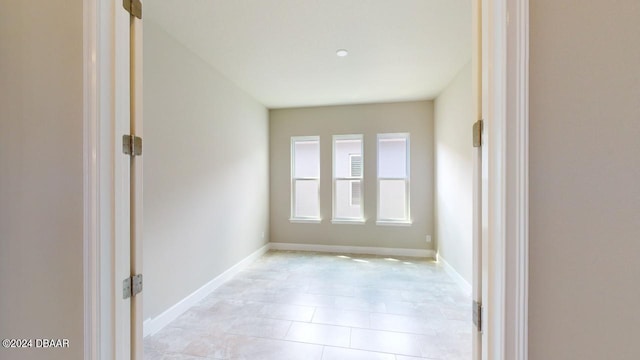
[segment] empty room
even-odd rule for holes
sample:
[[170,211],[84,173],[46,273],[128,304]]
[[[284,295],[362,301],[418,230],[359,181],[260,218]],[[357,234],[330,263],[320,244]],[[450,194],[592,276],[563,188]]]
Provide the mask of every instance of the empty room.
[[500,0],[463,2],[420,0],[189,0],[52,0],[0,3],[0,360],[65,359],[473,359],[494,360],[639,359],[640,190],[640,108],[640,1]]
[[144,38],[144,216],[143,257],[145,284],[143,309],[145,358],[280,359],[471,359],[472,205],[472,136],[471,1],[411,1],[399,3],[384,1],[202,1],[194,2],[156,1],[145,6]]

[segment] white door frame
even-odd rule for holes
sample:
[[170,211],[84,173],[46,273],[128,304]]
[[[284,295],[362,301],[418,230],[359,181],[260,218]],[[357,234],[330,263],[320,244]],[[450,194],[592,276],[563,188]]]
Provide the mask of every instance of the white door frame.
[[[489,153],[489,237],[488,246],[489,268],[488,301],[485,305],[485,315],[487,345],[486,360],[526,360],[528,356],[527,344],[528,284],[528,114],[529,0],[483,0],[488,27],[489,43],[484,49],[489,55],[489,74],[488,83],[491,100],[488,105],[490,118],[485,120]],[[115,240],[116,222],[115,193],[114,146],[122,134],[116,134],[114,130],[116,88],[115,51],[113,45],[117,36],[122,36],[114,27],[117,6],[122,6],[121,1],[97,0],[84,0],[84,100],[83,124],[84,148],[83,170],[84,178],[84,355],[85,359],[116,359],[114,302],[116,291],[114,284],[115,264],[112,244]]]
[[488,115],[484,122],[487,141],[483,145],[488,152],[488,219],[487,239],[483,239],[483,277],[483,323],[483,360],[528,360],[528,158],[529,20],[529,0],[482,0],[483,46],[484,59],[487,70],[485,81],[488,88],[489,98],[484,104]]
[[[506,55],[504,71],[506,79],[504,94],[506,112],[504,121],[506,129],[505,139],[506,153],[505,161],[506,169],[505,205],[506,214],[504,220],[505,240],[509,240],[504,246],[504,265],[505,271],[501,276],[505,284],[505,307],[512,310],[506,312],[504,319],[505,323],[504,335],[506,350],[505,359],[512,359],[524,360],[528,359],[528,300],[529,278],[529,25],[530,21],[529,0],[508,0],[505,6],[506,18],[504,24],[504,44]],[[513,274],[512,281],[506,278],[506,273]]]
[[129,15],[123,12],[121,0],[83,0],[83,186],[84,224],[83,228],[84,318],[84,359],[128,359],[130,342],[129,300],[122,299],[122,280],[129,276],[129,235],[129,159],[122,153],[122,135],[129,132],[129,39]]
[[112,16],[105,1],[83,0],[83,195],[84,217],[83,235],[84,313],[84,359],[105,359],[114,354],[113,335],[114,330],[112,304],[113,292],[108,284],[112,282],[112,269],[110,249],[107,245],[113,238],[113,171],[112,166],[113,156],[107,145],[113,136],[111,130],[113,115],[113,78],[111,41],[113,37]]

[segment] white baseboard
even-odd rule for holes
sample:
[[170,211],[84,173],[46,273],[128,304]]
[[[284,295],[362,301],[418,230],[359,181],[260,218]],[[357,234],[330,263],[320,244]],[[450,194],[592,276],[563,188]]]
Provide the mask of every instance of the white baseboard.
[[272,242],[270,245],[270,249],[277,250],[300,251],[325,252],[336,253],[359,254],[363,254],[387,256],[401,256],[412,257],[435,258],[435,253],[433,250],[421,249],[386,248],[380,247],[343,246],[337,245],[316,245],[310,244],[282,243]]
[[201,300],[210,294],[216,289],[244,269],[269,250],[270,245],[266,244],[215,278],[168,309],[156,317],[145,320],[143,324],[143,336],[146,337],[154,334],[181,315]]
[[445,271],[456,283],[463,291],[466,295],[471,296],[472,294],[472,288],[471,284],[452,267],[442,256],[438,254],[437,256],[437,260],[443,267]]

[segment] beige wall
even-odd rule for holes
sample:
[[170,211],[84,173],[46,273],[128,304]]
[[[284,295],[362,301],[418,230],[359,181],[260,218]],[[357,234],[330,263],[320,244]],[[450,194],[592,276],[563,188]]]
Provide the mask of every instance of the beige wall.
[[439,254],[470,284],[472,280],[472,253],[473,165],[473,152],[471,127],[473,123],[473,113],[471,71],[471,63],[467,63],[435,101],[434,113],[435,123],[435,160],[436,168],[435,195],[435,205],[436,241]]
[[81,359],[83,355],[83,178],[83,135],[82,130],[83,54],[82,1],[51,0],[43,2],[0,2],[0,338],[65,338],[70,340],[70,348],[48,351],[40,349],[0,349],[0,359]]
[[153,22],[146,19],[144,33],[144,105],[145,109],[144,200],[144,272],[145,276],[144,319],[155,317],[268,242],[268,111],[171,37]]
[[530,274],[529,343],[531,360],[602,359],[631,360],[640,359],[640,12],[640,2],[636,0],[603,1],[555,0],[531,0],[530,175]]
[[[425,235],[433,235],[433,103],[429,101],[414,102],[270,110],[270,159],[271,201],[270,238],[272,242],[311,244],[420,249],[432,248],[425,241]],[[411,132],[411,215],[414,225],[407,227],[376,226],[376,133]],[[367,221],[365,225],[331,224],[332,208],[332,138],[333,134],[364,134],[364,211]],[[321,144],[321,224],[306,224],[290,223],[290,137],[319,135]]]

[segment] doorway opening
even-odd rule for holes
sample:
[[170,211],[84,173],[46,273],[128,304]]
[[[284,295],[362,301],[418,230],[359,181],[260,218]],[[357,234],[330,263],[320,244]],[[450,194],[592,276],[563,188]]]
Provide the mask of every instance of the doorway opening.
[[[111,326],[109,323],[109,322],[108,318],[107,320],[99,320],[100,326],[100,328],[103,328]],[[265,239],[265,232],[263,231],[261,235],[257,235],[257,239],[258,238],[262,240],[270,240],[268,238],[271,234],[268,232],[267,231],[266,236],[267,238]],[[89,259],[89,263],[88,264],[89,268],[94,269],[96,264],[91,261],[91,259]],[[97,71],[97,69],[93,68],[94,73],[99,72],[105,72],[103,71],[109,72],[108,69],[104,69],[100,68],[99,70],[101,71]],[[499,280],[498,283],[496,286],[499,290],[501,286],[505,286]],[[503,270],[502,268],[498,267],[498,277],[499,277]],[[96,145],[95,142],[90,141],[93,139],[89,139],[89,147],[90,147],[93,145],[91,144]],[[91,318],[91,316],[87,316],[88,321],[88,325],[92,323]],[[92,289],[91,296],[89,297],[96,298],[96,296],[95,291],[94,293]],[[491,315],[500,317],[499,316],[500,311],[495,312],[495,311],[491,313],[494,314],[499,314],[497,315]],[[238,135],[235,133],[231,134],[221,134],[222,136],[221,138],[224,138],[224,135]],[[500,335],[498,332],[496,336],[500,337],[500,340],[497,341],[502,341],[504,340]],[[231,258],[234,256],[238,257],[238,254],[226,254],[231,256]],[[109,331],[105,331],[102,333],[107,335],[108,338]],[[499,302],[497,303],[501,303],[504,300],[497,299],[495,300]],[[92,344],[95,344],[95,339],[91,338]],[[250,109],[252,108],[251,106],[247,106],[246,109]],[[506,30],[503,28],[502,27],[503,35]],[[106,165],[102,164],[100,168],[101,168]],[[102,84],[103,88],[104,86],[109,87],[104,84]],[[89,104],[89,108],[92,108],[91,105],[92,104]],[[498,129],[502,129],[503,132],[505,130],[499,127],[498,128]],[[215,138],[214,140],[218,140],[220,138]],[[524,11],[523,12],[526,16],[526,11]],[[503,8],[497,7],[501,9],[504,10],[504,7]],[[90,55],[87,59],[89,59],[91,58]],[[497,149],[500,149],[500,146],[498,146]],[[526,70],[526,66],[524,66],[525,71]],[[88,92],[94,94],[95,94],[90,91]],[[494,325],[499,327],[501,327],[497,325],[499,324]],[[490,137],[490,139],[493,139],[493,137]],[[222,268],[224,269],[224,263]],[[99,274],[100,272],[101,271],[96,272]],[[500,6],[504,6],[505,5],[503,4]],[[174,59],[169,59],[172,60],[176,60]],[[100,160],[99,163],[102,163]],[[522,15],[521,13],[518,15]],[[500,26],[497,28],[501,28]],[[526,30],[524,33],[526,34]],[[90,64],[90,60],[89,60],[89,64]],[[498,231],[502,231],[500,230],[498,229]],[[494,291],[496,290],[492,290],[490,291]],[[500,101],[504,101],[504,98],[503,100]],[[522,10],[522,9],[523,8],[519,9]],[[520,18],[519,16],[518,20]],[[95,43],[92,44],[95,45]],[[147,71],[147,69],[144,70]],[[216,104],[219,105],[219,104],[220,103]],[[255,140],[255,139],[256,138],[252,139]],[[500,181],[499,178],[498,181]],[[500,238],[496,239],[499,240],[499,239]],[[91,282],[88,283],[91,284]],[[522,289],[522,287],[519,288]],[[525,287],[524,287],[525,289],[527,288]],[[494,10],[496,9],[491,9]],[[525,49],[526,51],[526,46]],[[187,109],[189,108],[184,108]],[[95,270],[94,273],[95,275]],[[490,275],[493,276],[495,275]]]
[[[383,1],[365,4],[337,2],[283,4],[265,1],[248,4],[213,2],[175,8],[170,2],[148,4],[144,23],[145,151],[145,249],[146,296],[144,317],[151,328],[174,305],[265,244],[275,248],[298,250],[332,246],[353,259],[328,258],[354,267],[353,272],[366,270],[366,264],[378,264],[377,278],[418,266],[418,261],[395,256],[398,261],[350,256],[351,251],[372,253],[402,250],[434,258],[437,251],[447,259],[447,270],[458,275],[468,287],[462,290],[446,276],[430,281],[434,269],[426,262],[418,272],[426,277],[423,285],[416,276],[413,287],[404,282],[371,289],[368,281],[337,283],[353,290],[352,296],[326,293],[313,294],[314,289],[297,285],[297,290],[260,304],[264,306],[312,306],[316,315],[304,321],[273,319],[257,310],[231,319],[222,317],[224,326],[215,330],[228,335],[278,340],[282,346],[308,339],[311,345],[373,352],[354,341],[361,333],[381,337],[421,337],[419,350],[381,348],[380,356],[471,356],[471,300],[468,291],[471,283],[473,142],[449,144],[448,139],[467,139],[474,119],[471,62],[472,35],[471,4],[457,1],[446,5],[418,0],[399,6]],[[297,174],[291,143],[299,138],[317,137],[317,171]],[[246,295],[241,306],[248,311],[270,289],[297,284],[285,269],[282,282],[269,283],[263,278],[232,296]],[[185,329],[185,319],[202,318],[237,304],[221,300],[197,315],[187,312],[148,338],[150,343],[176,329]],[[359,169],[341,174],[339,150],[346,138],[358,140]],[[324,311],[357,311],[344,316],[369,318],[361,327],[319,322]],[[358,211],[353,214],[339,206],[341,184],[358,181]],[[349,333],[352,341],[309,338],[302,335],[327,330]],[[467,169],[465,174],[438,173],[437,163]],[[449,194],[464,194],[465,210],[448,211],[456,201]],[[206,298],[220,300],[228,287],[237,287],[235,278]],[[148,353],[178,351],[169,343],[156,344]],[[467,162],[453,163],[458,158],[446,158],[446,149],[456,148]],[[394,311],[394,307],[426,308],[423,315]],[[161,285],[181,272],[182,286]],[[407,149],[398,160],[385,161],[397,151],[396,143]],[[430,284],[431,294],[415,294],[409,290]],[[329,297],[319,304],[302,300],[313,295]],[[204,155],[191,162],[187,153],[196,148]],[[327,257],[305,257],[310,267]],[[184,274],[179,263],[186,260],[193,268]],[[444,186],[457,180],[461,182],[452,190]],[[458,232],[463,239],[451,239],[450,232]],[[271,252],[266,257],[275,260],[282,254]],[[352,208],[353,186],[346,202]],[[404,134],[402,142],[394,141],[394,134]],[[231,252],[226,260],[217,260],[224,252]],[[165,147],[169,136],[175,146]],[[314,163],[310,158],[296,167]],[[364,301],[360,308],[347,306]],[[393,167],[403,161],[402,171]],[[306,278],[309,284],[320,279]]]

